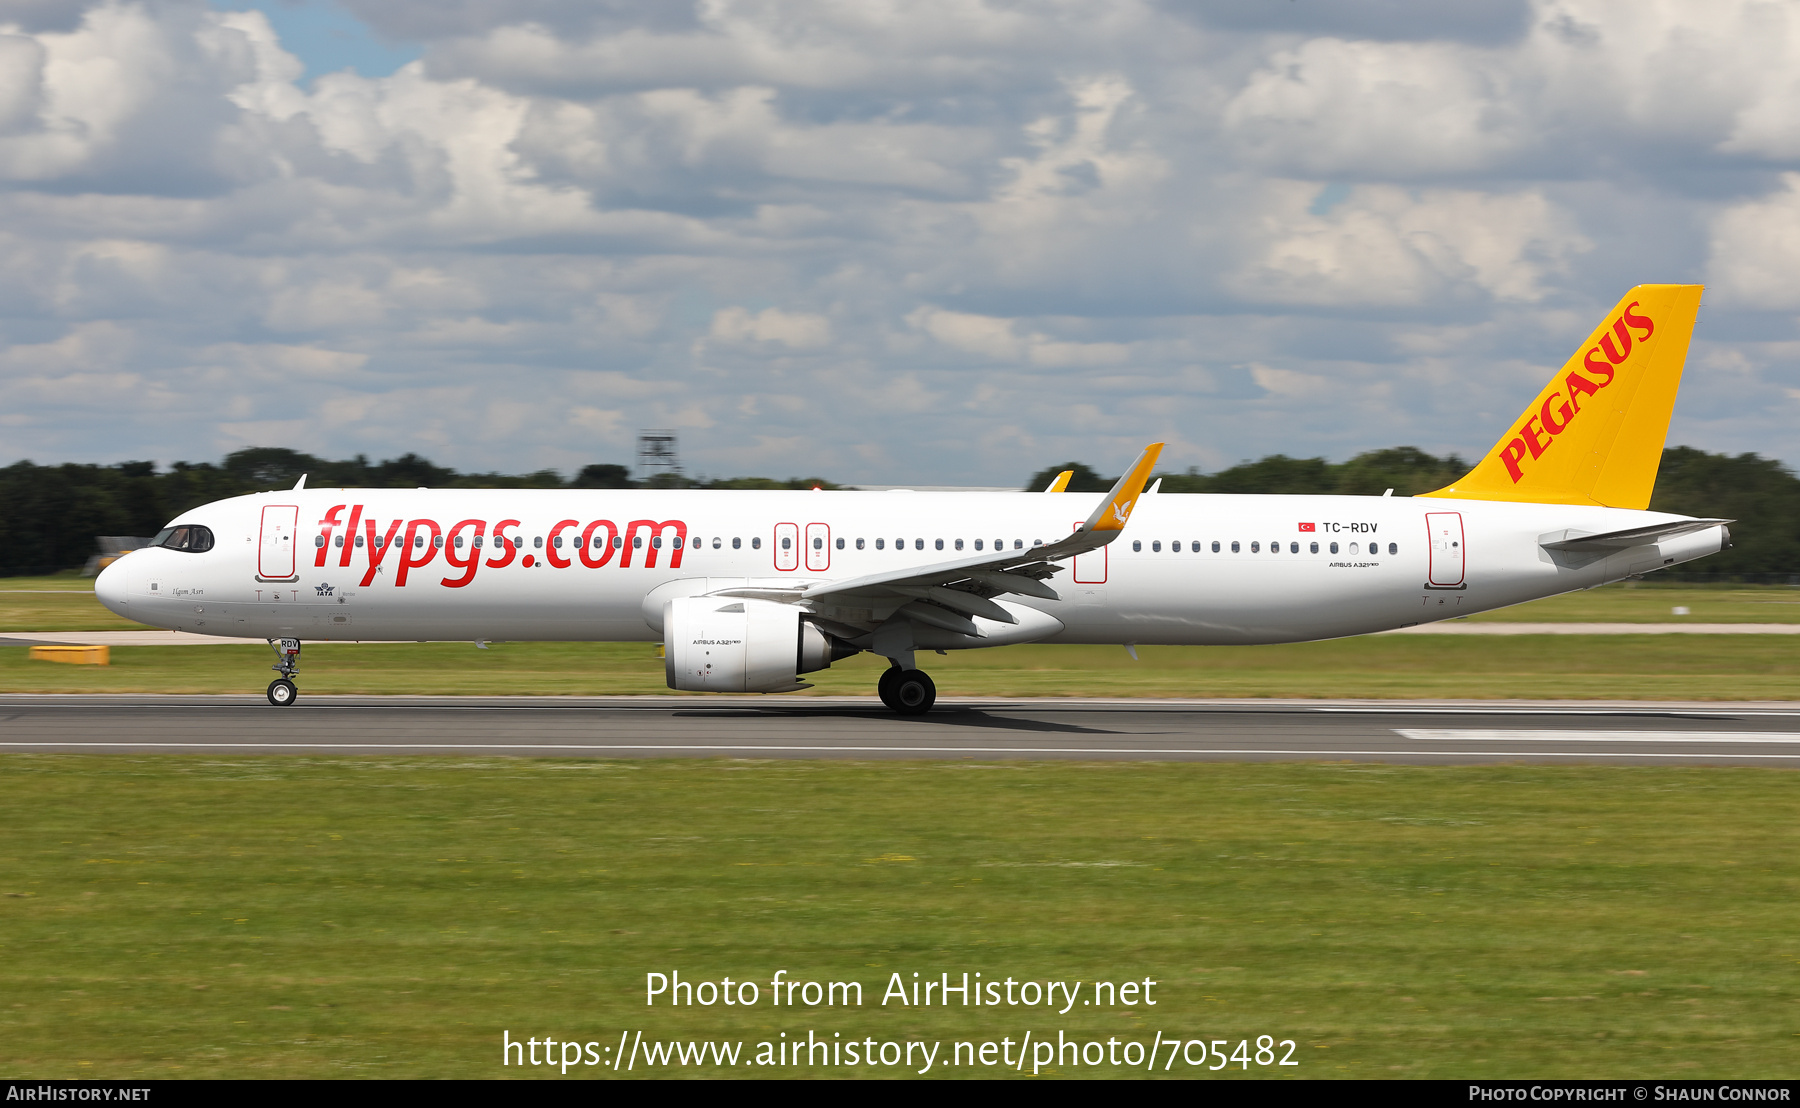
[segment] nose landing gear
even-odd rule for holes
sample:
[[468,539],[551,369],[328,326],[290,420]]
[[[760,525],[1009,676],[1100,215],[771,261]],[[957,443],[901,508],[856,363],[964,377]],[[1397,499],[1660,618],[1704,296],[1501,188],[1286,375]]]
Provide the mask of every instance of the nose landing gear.
[[292,679],[297,673],[298,662],[301,646],[299,639],[269,640],[269,644],[278,656],[278,662],[270,668],[282,675],[268,685],[266,696],[272,705],[285,707],[294,703],[298,694],[297,686]]
[[935,704],[936,686],[928,675],[916,669],[903,669],[897,664],[884,671],[878,683],[878,695],[885,705],[903,715],[924,715]]

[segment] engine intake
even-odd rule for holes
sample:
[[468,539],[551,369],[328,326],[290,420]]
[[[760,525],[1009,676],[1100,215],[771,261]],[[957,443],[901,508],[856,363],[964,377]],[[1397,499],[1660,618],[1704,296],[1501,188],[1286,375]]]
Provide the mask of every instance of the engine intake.
[[795,689],[800,674],[829,668],[833,661],[859,653],[858,649],[832,638],[806,619],[802,610],[791,605],[765,600],[699,596],[671,599],[663,608],[666,682],[670,688],[687,691],[736,692],[775,692]]

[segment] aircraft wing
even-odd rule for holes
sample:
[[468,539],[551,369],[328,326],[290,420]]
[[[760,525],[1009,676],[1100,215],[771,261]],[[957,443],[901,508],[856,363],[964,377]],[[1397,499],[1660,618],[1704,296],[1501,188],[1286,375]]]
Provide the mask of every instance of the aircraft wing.
[[1551,533],[1540,538],[1539,545],[1547,550],[1590,551],[1616,550],[1655,543],[1667,539],[1735,522],[1734,520],[1713,518],[1679,520],[1604,533],[1586,534],[1572,530]]

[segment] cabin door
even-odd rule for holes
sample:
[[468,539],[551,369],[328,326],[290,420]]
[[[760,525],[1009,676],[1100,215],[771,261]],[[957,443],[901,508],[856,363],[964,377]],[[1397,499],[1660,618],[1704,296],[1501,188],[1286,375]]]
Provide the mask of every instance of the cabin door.
[[265,578],[292,578],[295,574],[298,506],[290,505],[268,505],[263,508],[261,517],[258,576]]
[[1429,542],[1429,564],[1427,585],[1436,588],[1457,588],[1464,585],[1465,573],[1465,556],[1463,520],[1459,512],[1426,513]]

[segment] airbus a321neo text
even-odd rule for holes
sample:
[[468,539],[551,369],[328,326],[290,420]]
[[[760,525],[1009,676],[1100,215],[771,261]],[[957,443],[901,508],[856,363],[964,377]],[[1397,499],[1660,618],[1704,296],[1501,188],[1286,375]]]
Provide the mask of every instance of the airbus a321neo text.
[[977,649],[1017,643],[1262,644],[1351,636],[1455,617],[1619,580],[1708,555],[1729,546],[1728,521],[1647,511],[1702,289],[1698,286],[1642,285],[1623,298],[1465,478],[1425,496],[1172,495],[1145,489],[1162,445],[1150,444],[1108,494],[1045,493],[639,490],[418,490],[304,488],[235,497],[182,513],[148,546],[110,565],[97,580],[98,598],[113,612],[140,623],[204,635],[265,637],[278,655],[270,702],[291,705],[302,640],[663,641],[670,688],[734,693],[799,691],[804,676],[865,650],[889,659],[878,686],[883,702],[906,715],[930,710],[936,688],[916,662],[920,651]]

